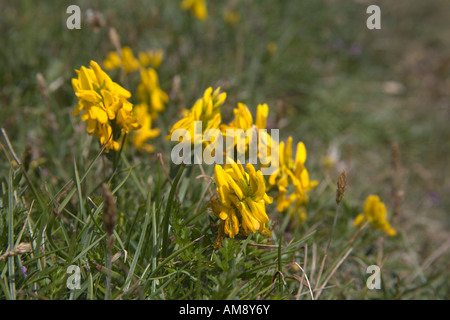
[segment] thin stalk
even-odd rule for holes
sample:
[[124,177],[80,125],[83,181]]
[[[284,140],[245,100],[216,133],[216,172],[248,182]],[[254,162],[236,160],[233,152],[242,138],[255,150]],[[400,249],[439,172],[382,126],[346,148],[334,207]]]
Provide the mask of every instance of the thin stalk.
[[185,165],[181,165],[179,170],[171,187],[163,220],[163,224],[162,247],[162,257],[165,257],[167,255],[168,239],[169,219],[171,212],[174,199],[175,192],[179,181],[181,177],[185,167]]
[[[8,183],[8,212],[9,216],[8,235],[8,246],[11,252],[14,248],[14,237],[13,202],[13,189],[12,191],[13,185],[13,171],[11,167],[10,169]],[[15,284],[14,255],[8,258],[8,268],[10,287],[10,299],[16,300]]]
[[122,138],[122,142],[118,151],[119,152],[114,152],[113,161],[113,172],[114,174],[117,170],[119,165],[119,161],[126,141],[127,136],[127,132],[126,134],[125,132]]
[[[151,266],[152,272],[156,269],[157,265],[157,252],[158,248],[157,246],[158,242],[157,225],[156,213],[156,208],[155,203],[153,203],[152,218],[152,232],[153,240],[152,255],[152,259]],[[152,292],[153,294],[156,290],[156,283],[154,280],[152,283]]]
[[282,248],[282,234],[280,234],[279,240],[278,251],[277,256],[278,254],[278,269],[279,275],[278,273],[279,281],[279,286],[280,294],[282,297],[284,290],[283,291],[282,273],[282,269],[281,271],[282,265],[281,260],[282,256],[281,252]]
[[329,249],[333,238],[336,225],[337,221],[338,213],[340,206],[340,202],[339,202],[336,207],[336,209],[333,224],[330,234],[330,235],[325,251],[320,267],[316,283],[316,289],[319,287],[320,283],[320,279],[322,275],[326,259],[327,259]]
[[353,249],[354,248],[349,248],[344,255],[338,262],[327,277],[322,285],[319,290],[315,298],[317,300],[320,296],[323,290],[326,286],[328,282],[340,266],[345,260],[351,252]]
[[105,300],[110,300],[111,298],[111,282],[112,262],[112,250],[113,244],[112,246],[113,240],[113,235],[108,236],[108,241],[107,266],[107,274],[106,289]]

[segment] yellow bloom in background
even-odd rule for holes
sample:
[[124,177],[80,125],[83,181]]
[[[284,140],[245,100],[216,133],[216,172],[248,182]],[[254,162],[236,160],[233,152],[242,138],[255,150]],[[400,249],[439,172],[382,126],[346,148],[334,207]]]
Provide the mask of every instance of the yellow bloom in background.
[[117,53],[118,52],[112,51],[108,53],[106,58],[103,62],[104,68],[107,70],[111,70],[119,68],[121,65],[121,59]]
[[126,47],[121,48],[121,53],[120,57],[115,51],[108,53],[107,58],[103,62],[105,69],[109,70],[118,68],[123,67],[126,73],[131,73],[136,71],[140,69],[141,65],[139,61],[135,57],[130,47]]
[[355,219],[353,225],[356,227],[361,226],[364,222],[368,221],[375,229],[381,230],[385,232],[390,236],[396,236],[396,230],[392,228],[387,219],[387,211],[384,203],[380,199],[377,195],[370,195],[366,198],[364,208],[364,212],[359,214]]
[[255,124],[258,129],[266,129],[267,127],[267,120],[269,109],[267,104],[259,104],[257,107],[256,117]]
[[[137,60],[131,48],[126,46],[121,49],[120,56],[115,52],[110,52],[107,57],[103,62],[106,69],[110,69],[123,68],[126,73],[130,73],[140,71],[140,81],[137,87],[136,94],[139,101],[139,106],[138,110],[134,112],[134,116],[121,110],[118,110],[117,121],[121,127],[128,131],[131,129],[130,125],[135,116],[139,119],[140,131],[133,136],[133,143],[138,149],[153,153],[154,147],[145,142],[149,139],[155,138],[161,132],[151,128],[152,124],[151,122],[157,118],[159,113],[165,111],[165,106],[169,100],[167,93],[162,90],[159,85],[159,78],[157,72],[152,68],[157,68],[162,63],[163,53],[162,49],[154,50],[150,50],[143,52],[139,52]],[[118,146],[114,145],[114,148]]]
[[147,105],[149,109],[149,113],[154,121],[157,117],[159,113],[165,110],[165,104],[167,104],[169,100],[167,93],[162,90],[159,85],[159,80],[157,72],[152,68],[148,68],[146,69],[141,69],[140,73],[141,77],[141,80],[137,88],[137,96],[140,102]]
[[232,26],[233,26],[239,23],[241,19],[241,16],[239,12],[235,10],[229,9],[225,9],[223,14],[223,18],[226,23]]
[[270,237],[271,233],[265,226],[269,221],[265,208],[266,204],[272,203],[272,198],[268,196],[265,190],[265,180],[260,170],[256,171],[252,164],[248,163],[246,166],[247,172],[243,168],[242,164],[234,162],[232,159],[228,158],[228,164],[223,168],[219,165],[215,165],[215,181],[217,188],[217,198],[211,200],[211,205],[212,211],[221,221],[219,227],[219,234],[215,246],[219,246],[221,240],[226,233],[230,238],[234,238],[238,234],[248,235],[251,232],[255,233],[260,232]]
[[[190,135],[192,144],[194,144],[194,139],[201,139],[203,144],[209,144],[203,140],[203,133],[210,129],[219,129],[221,121],[220,107],[222,106],[226,99],[226,92],[220,92],[220,86],[213,91],[212,87],[210,87],[204,91],[203,97],[198,99],[190,110],[184,110],[184,118],[175,123],[170,130],[169,134],[166,138],[166,140],[170,140],[173,132],[178,129],[184,129],[188,131]],[[201,121],[202,127],[202,136],[196,138],[195,129],[194,121]]]
[[[307,154],[306,149],[302,141],[298,143],[295,158],[292,158],[292,137],[289,137],[285,144],[284,142],[280,142],[279,147],[279,168],[268,178],[269,186],[278,186],[278,195],[276,199],[277,203],[277,208],[280,212],[288,210],[292,216],[295,214],[299,214],[302,221],[306,218],[305,206],[308,202],[308,198],[307,193],[318,185],[317,181],[309,179],[309,174],[305,166]],[[293,189],[291,194],[288,197],[288,189],[291,184]]]
[[160,134],[160,130],[156,128],[157,129],[152,129],[152,118],[148,111],[148,106],[144,104],[140,104],[135,106],[134,110],[134,114],[138,121],[141,127],[133,133],[132,140],[133,144],[139,149],[150,153],[154,152],[154,147],[146,142],[149,141],[147,140],[156,138]]
[[79,70],[75,70],[79,78],[72,79],[72,85],[79,102],[73,112],[74,117],[81,113],[81,121],[87,121],[87,133],[94,134],[100,139],[100,144],[108,143],[105,149],[107,153],[111,149],[118,150],[119,144],[115,140],[122,132],[127,132],[138,129],[139,125],[132,114],[133,106],[127,99],[131,97],[130,92],[126,90],[112,80],[100,67],[95,61],[90,61],[90,69],[83,66]]
[[271,55],[273,55],[277,52],[278,48],[276,43],[272,41],[268,43],[267,42],[266,48],[267,52]]
[[109,52],[106,58],[103,62],[105,69],[110,70],[119,68],[123,67],[126,73],[130,73],[138,71],[146,67],[158,68],[161,65],[164,53],[162,49],[142,51],[138,53],[138,58],[135,57],[133,52],[131,48],[126,46],[121,49],[120,55],[118,55],[116,51]]
[[202,20],[206,19],[208,15],[206,4],[206,0],[183,0],[180,5],[183,11],[184,10],[190,10],[190,11],[197,19]]
[[138,55],[139,60],[140,64],[144,67],[150,67],[155,68],[155,69],[159,67],[162,61],[164,53],[162,49],[158,49],[156,50],[148,50],[144,52],[139,52]]

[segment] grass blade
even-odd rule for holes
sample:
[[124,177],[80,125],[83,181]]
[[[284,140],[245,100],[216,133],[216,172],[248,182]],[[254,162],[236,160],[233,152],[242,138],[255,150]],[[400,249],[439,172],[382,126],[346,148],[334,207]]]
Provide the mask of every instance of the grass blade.
[[142,248],[144,241],[146,238],[146,233],[147,229],[150,219],[151,215],[150,214],[151,199],[150,192],[148,195],[146,209],[144,224],[142,229],[141,234],[131,266],[126,279],[124,288],[125,292],[129,288],[131,281],[136,265],[141,253]]
[[[8,180],[8,239],[8,249],[13,251],[14,247],[14,215],[13,208],[14,210],[13,199],[13,172],[12,168],[10,168]],[[15,285],[14,280],[15,276],[14,263],[14,257],[12,256],[8,258],[8,266],[9,282],[10,280],[9,286],[10,294],[9,298],[12,300],[16,299]]]
[[176,189],[181,177],[185,167],[184,163],[183,165],[181,165],[174,181],[171,187],[163,220],[162,251],[162,255],[164,258],[167,254],[168,240],[169,218],[171,213],[172,205],[174,201],[174,197]]
[[81,186],[81,182],[80,181],[77,167],[75,159],[74,160],[73,162],[74,168],[75,182],[77,194],[78,194],[79,205],[80,209],[81,216],[84,220],[86,218],[85,213],[85,209],[83,201]]

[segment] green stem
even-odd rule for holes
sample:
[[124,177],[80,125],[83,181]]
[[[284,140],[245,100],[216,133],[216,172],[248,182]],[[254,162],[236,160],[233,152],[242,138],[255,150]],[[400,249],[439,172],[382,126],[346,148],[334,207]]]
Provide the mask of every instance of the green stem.
[[118,168],[119,162],[121,155],[123,149],[126,141],[127,133],[124,133],[122,138],[122,142],[118,151],[119,152],[114,152],[113,161],[113,174],[115,173]]
[[111,298],[111,284],[112,264],[112,245],[113,235],[108,236],[107,245],[107,274],[106,289],[105,300],[110,300]]
[[282,260],[281,262],[282,256],[281,252],[282,250],[282,234],[280,234],[279,240],[278,251],[277,256],[278,254],[278,268],[279,273],[278,275],[279,279],[279,283],[280,299],[283,295],[283,288],[282,269]]
[[184,163],[180,168],[174,181],[171,187],[163,221],[162,251],[162,255],[164,258],[167,254],[168,239],[169,219],[171,212],[174,199],[175,192],[179,181],[181,177],[185,167]]
[[[8,183],[8,205],[9,219],[8,224],[9,222],[8,231],[8,248],[10,251],[14,251],[14,231],[13,208],[14,210],[13,203],[13,170],[14,169],[10,168]],[[8,257],[8,266],[10,286],[10,299],[16,300],[15,285],[14,256]]]

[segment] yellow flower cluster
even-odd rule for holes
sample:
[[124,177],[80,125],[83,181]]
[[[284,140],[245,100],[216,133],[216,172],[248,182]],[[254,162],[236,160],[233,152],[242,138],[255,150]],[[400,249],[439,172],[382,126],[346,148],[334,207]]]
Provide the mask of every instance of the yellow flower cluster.
[[204,133],[210,129],[219,129],[221,122],[220,108],[226,100],[226,93],[220,91],[220,86],[213,91],[212,87],[210,87],[204,91],[203,97],[198,99],[190,110],[184,110],[183,115],[184,117],[173,125],[166,139],[169,140],[173,132],[178,129],[184,129],[188,131],[190,135],[192,144],[194,144],[194,139],[201,139],[203,144],[207,144],[207,142],[203,141],[203,136],[197,136],[195,133],[195,121],[201,121],[202,127],[202,133]]
[[134,109],[134,113],[141,127],[133,133],[132,140],[133,144],[139,149],[150,153],[154,153],[154,147],[146,142],[150,139],[153,139],[159,136],[161,130],[157,129],[152,129],[152,118],[148,111],[147,105],[143,104],[137,104]]
[[[239,102],[233,111],[234,119],[228,124],[223,123],[221,117],[220,108],[224,103],[226,99],[226,92],[220,92],[220,86],[213,91],[212,86],[204,91],[203,97],[198,99],[190,110],[183,110],[183,118],[174,124],[170,130],[166,140],[170,140],[173,132],[178,129],[184,129],[188,131],[190,135],[191,143],[194,144],[195,139],[205,147],[211,142],[205,136],[205,132],[210,129],[219,129],[224,138],[228,136],[227,130],[232,128],[234,144],[238,149],[238,154],[245,154],[249,147],[250,141],[253,139],[258,142],[258,159],[260,159],[262,164],[267,165],[270,163],[270,152],[273,141],[270,135],[265,131],[257,131],[260,129],[266,129],[267,120],[269,109],[267,104],[261,104],[257,106],[256,118],[254,122],[251,112],[245,104]],[[239,136],[235,134],[235,129],[241,129],[244,135],[248,129],[251,134],[245,135],[244,144],[238,144]],[[202,122],[201,135],[195,132],[195,121]],[[259,143],[265,145],[260,147]]]
[[364,212],[359,214],[355,219],[353,223],[354,226],[357,227],[361,225],[367,221],[375,228],[383,231],[392,236],[396,236],[396,230],[392,228],[387,219],[387,212],[385,204],[383,203],[377,195],[369,195],[365,201],[364,208]]
[[[279,146],[279,168],[270,176],[268,181],[270,186],[278,186],[278,195],[276,198],[277,208],[280,212],[288,210],[292,217],[296,214],[299,214],[301,220],[306,219],[305,207],[308,201],[307,193],[318,185],[318,181],[310,181],[308,172],[305,167],[305,163],[307,155],[306,149],[302,141],[298,143],[295,158],[292,158],[292,137],[289,137],[286,143],[281,142]],[[293,192],[288,196],[288,188],[290,184],[293,186]]]
[[215,165],[215,180],[218,198],[211,199],[211,207],[214,213],[221,221],[219,227],[219,234],[214,246],[220,245],[221,240],[227,233],[232,239],[238,234],[248,235],[251,232],[261,232],[266,235],[270,236],[271,232],[264,225],[270,221],[266,213],[265,205],[272,203],[272,198],[267,195],[265,188],[265,181],[261,171],[256,171],[252,164],[248,163],[246,166],[247,172],[243,168],[242,164],[234,162],[232,159],[228,159],[228,165],[223,168],[219,165]]
[[[226,129],[241,129],[245,132],[250,129],[255,129],[250,131],[251,134],[245,136],[245,146],[237,145],[238,137],[234,135],[234,144],[238,147],[244,147],[244,150],[237,149],[238,153],[245,153],[249,148],[249,144],[252,139],[257,140],[258,159],[260,159],[263,165],[268,165],[270,161],[270,152],[272,143],[274,143],[270,135],[265,131],[258,131],[261,130],[266,129],[269,109],[267,104],[259,104],[257,107],[256,118],[254,123],[251,112],[245,104],[238,102],[237,108],[233,109],[234,119],[229,125],[223,124],[220,126],[222,133],[226,138],[227,134]],[[260,142],[266,145],[263,146],[258,145]]]
[[208,15],[206,4],[206,0],[182,0],[181,4],[180,5],[183,10],[190,10],[190,11],[197,19],[202,20],[206,19]]
[[135,72],[139,70],[143,67],[147,67],[158,68],[162,61],[163,56],[163,52],[161,49],[153,50],[149,50],[145,52],[138,52],[138,60],[135,56],[131,48],[125,45],[120,51],[120,55],[115,51],[109,52],[106,58],[103,62],[105,69],[110,70],[116,69],[122,67],[126,73],[130,73]]
[[139,71],[140,77],[140,82],[137,87],[136,95],[139,102],[139,106],[136,111],[141,128],[133,137],[132,141],[138,149],[148,152],[153,152],[154,147],[146,143],[147,140],[156,138],[161,131],[152,129],[152,122],[157,118],[159,113],[165,111],[165,106],[169,100],[168,94],[160,88],[158,75],[155,69],[160,66],[163,56],[163,50],[150,50],[138,53],[138,60],[134,55],[130,47],[124,46],[120,52],[120,56],[114,51],[109,53],[103,63],[106,69],[114,69],[122,67],[127,74]]
[[235,10],[231,9],[225,9],[223,13],[223,18],[226,23],[232,26],[233,26],[239,23],[241,19],[241,16],[239,12]]
[[139,60],[140,64],[144,67],[151,67],[157,69],[161,64],[163,57],[164,53],[162,49],[158,49],[154,50],[151,49],[144,52],[139,52],[138,55]]
[[87,121],[87,131],[90,135],[94,134],[99,138],[102,145],[106,143],[105,151],[109,152],[110,149],[115,150],[119,150],[119,144],[116,140],[120,135],[122,131],[126,132],[139,129],[140,125],[132,113],[133,105],[127,99],[131,97],[130,92],[126,90],[112,80],[100,67],[95,61],[90,61],[90,69],[83,66],[76,71],[78,78],[72,79],[72,85],[79,102],[73,112],[74,117],[82,113],[81,117],[82,121]]
[[122,67],[126,73],[131,73],[137,71],[140,67],[140,63],[135,57],[130,47],[126,47],[128,46],[122,48],[120,52],[120,57],[116,51],[109,52],[106,58],[103,62],[105,69],[109,70],[116,69]]
[[[224,157],[228,157],[227,163],[233,163],[223,168],[216,164],[215,175],[217,185],[218,198],[211,201],[212,210],[221,220],[218,242],[226,233],[232,238],[240,232],[244,234],[259,231],[265,234],[270,234],[265,225],[269,220],[265,211],[265,205],[271,203],[272,199],[266,195],[266,184],[261,171],[256,172],[252,164],[246,166],[248,173],[245,172],[240,162],[230,158],[228,150],[224,153]],[[244,155],[249,149],[251,139],[255,139],[259,143],[265,143],[265,147],[262,152],[258,145],[258,158],[268,166],[270,162],[270,146],[275,143],[267,132],[258,129],[266,129],[269,109],[267,104],[258,104],[255,120],[247,106],[239,102],[233,112],[234,118],[228,125],[222,122],[220,110],[226,99],[226,93],[221,93],[219,88],[213,90],[210,86],[204,93],[202,98],[198,99],[190,110],[184,110],[184,117],[173,125],[165,140],[169,140],[176,129],[185,129],[190,135],[191,144],[200,144],[196,139],[200,140],[205,148],[210,142],[203,137],[208,129],[219,129],[225,138],[233,132],[234,146],[242,149],[237,152]],[[245,136],[244,144],[238,143],[238,137],[234,131],[240,128],[244,134],[251,130]],[[201,121],[201,134],[195,132],[195,121]],[[261,135],[266,136],[261,140]],[[185,136],[182,140],[188,140]],[[232,131],[227,132],[228,128]]]
[[159,85],[159,80],[157,72],[152,68],[149,68],[140,70],[141,81],[137,88],[137,96],[140,102],[147,105],[148,111],[153,120],[155,120],[160,112],[162,112],[165,110],[165,106],[169,100],[167,93],[162,90]]

